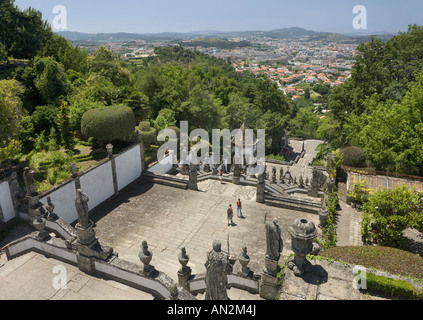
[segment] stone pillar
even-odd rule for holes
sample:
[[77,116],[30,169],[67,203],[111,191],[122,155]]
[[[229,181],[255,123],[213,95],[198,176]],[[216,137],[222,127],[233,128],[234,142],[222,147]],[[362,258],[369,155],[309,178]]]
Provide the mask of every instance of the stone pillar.
[[234,164],[233,178],[233,182],[235,185],[239,185],[240,183],[241,174],[240,165],[238,164]]
[[203,171],[207,173],[211,172],[210,162],[210,158],[209,153],[206,153],[204,160],[204,162]]
[[36,192],[35,187],[35,182],[33,177],[34,171],[29,169],[30,168],[25,168],[24,171],[24,179],[26,190],[26,196],[25,198],[28,210],[28,214],[30,223],[31,225],[35,219],[37,215],[37,209],[39,209],[42,205],[39,200],[39,194]]
[[191,163],[189,167],[189,174],[188,189],[193,190],[198,190],[198,183],[197,170],[197,166]]
[[119,193],[116,168],[115,158],[113,154],[113,145],[109,144],[106,147],[109,159],[111,160],[112,174],[113,178],[114,194],[116,195]]
[[178,255],[178,259],[181,265],[181,267],[178,271],[178,283],[185,289],[189,291],[189,280],[191,276],[191,272],[192,272],[191,268],[187,266],[187,265],[189,261],[189,255],[187,255],[186,250],[185,248],[182,248],[180,254]]
[[77,250],[78,252],[77,257],[78,267],[85,272],[90,273],[94,272],[94,259],[107,260],[112,255],[113,251],[112,247],[101,246],[98,240],[95,236],[94,223],[89,219],[88,212],[88,205],[89,197],[79,188],[75,201],[75,205],[78,216],[78,222],[75,227],[77,234]]
[[261,203],[265,203],[265,172],[259,174],[258,179],[256,197],[256,202]]
[[137,130],[137,135],[140,148],[140,152],[141,166],[141,170],[144,171],[146,167],[145,164],[145,154],[144,145],[142,139],[142,132],[141,130]]

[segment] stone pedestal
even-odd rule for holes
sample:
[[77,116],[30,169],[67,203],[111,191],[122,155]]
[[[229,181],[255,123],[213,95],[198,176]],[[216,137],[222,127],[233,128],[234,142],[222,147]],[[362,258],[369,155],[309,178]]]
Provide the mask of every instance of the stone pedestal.
[[112,255],[113,251],[112,247],[101,246],[98,240],[95,236],[95,230],[94,232],[92,221],[89,226],[83,229],[78,223],[75,227],[78,235],[77,238],[77,249],[79,254],[87,258],[97,258],[102,260],[106,260]]
[[190,168],[189,175],[188,189],[193,190],[198,190],[198,186],[197,171],[195,168]]
[[268,300],[276,300],[278,296],[280,287],[279,281],[277,275],[281,270],[279,266],[277,261],[266,258],[265,261],[265,269],[261,275],[261,279],[259,283],[259,294],[261,298]]
[[178,281],[179,285],[180,285],[185,289],[189,291],[189,281],[191,277],[191,268],[188,268],[190,269],[186,272],[182,272],[180,269],[178,272]]
[[262,183],[258,183],[257,186],[256,202],[261,203],[265,203],[265,184],[264,182]]
[[329,216],[329,212],[325,209],[322,208],[319,212],[319,226],[322,228],[326,227],[327,223],[327,220]]

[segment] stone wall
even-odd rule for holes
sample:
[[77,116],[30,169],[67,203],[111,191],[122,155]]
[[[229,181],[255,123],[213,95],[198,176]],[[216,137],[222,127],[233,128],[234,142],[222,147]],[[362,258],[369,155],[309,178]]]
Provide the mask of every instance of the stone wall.
[[[141,177],[143,165],[142,160],[142,145],[138,143],[121,153],[106,160],[95,166],[88,168],[77,175],[64,181],[51,189],[39,195],[40,202],[45,205],[49,196],[55,205],[57,214],[64,220],[69,223],[74,223],[77,219],[77,214],[74,201],[76,196],[76,189],[83,189],[88,195],[90,199],[89,204],[89,210],[93,209],[114,195],[140,177]],[[0,227],[4,223],[12,219],[17,216],[25,220],[29,219],[28,214],[20,210],[17,203],[17,193],[19,189],[17,181],[17,174],[14,173],[6,179],[0,181]]]
[[16,172],[12,171],[5,174],[4,173],[0,179],[0,228],[5,224],[13,220],[17,216],[18,200],[19,189],[18,176]]
[[416,190],[423,191],[423,181],[419,180],[411,179],[413,180],[377,175],[369,175],[353,172],[348,172],[347,184],[346,187],[348,192],[351,191],[354,181],[360,181],[365,179],[367,182],[367,187],[372,189],[377,190],[378,188],[386,190],[392,190],[396,185],[400,185],[405,183],[409,188],[416,187]]

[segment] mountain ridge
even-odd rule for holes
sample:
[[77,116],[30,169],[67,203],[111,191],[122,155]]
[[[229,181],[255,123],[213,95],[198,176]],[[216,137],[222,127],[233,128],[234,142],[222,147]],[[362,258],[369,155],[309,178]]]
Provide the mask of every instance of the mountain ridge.
[[[209,37],[213,36],[219,38],[223,37],[250,36],[259,36],[277,39],[299,39],[313,41],[313,40],[328,41],[342,41],[361,42],[366,41],[370,38],[371,34],[345,34],[329,32],[321,32],[308,30],[298,27],[292,27],[288,28],[283,28],[267,31],[261,30],[239,31],[218,31],[210,30],[204,31],[182,32],[143,33],[130,33],[126,32],[106,33],[86,33],[70,31],[62,31],[57,33],[69,40],[78,42],[82,41],[101,42],[120,42],[141,40],[148,41],[160,40],[164,41],[185,40],[193,40],[204,37]],[[374,35],[385,39],[393,36],[392,34],[379,32]]]

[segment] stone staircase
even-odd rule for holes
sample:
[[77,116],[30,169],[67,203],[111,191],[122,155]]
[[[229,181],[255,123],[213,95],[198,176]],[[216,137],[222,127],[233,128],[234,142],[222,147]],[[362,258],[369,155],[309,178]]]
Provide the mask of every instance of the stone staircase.
[[188,180],[168,174],[162,174],[145,171],[144,173],[143,171],[143,177],[146,181],[150,181],[154,183],[160,184],[177,188],[186,190],[187,188],[188,190]]

